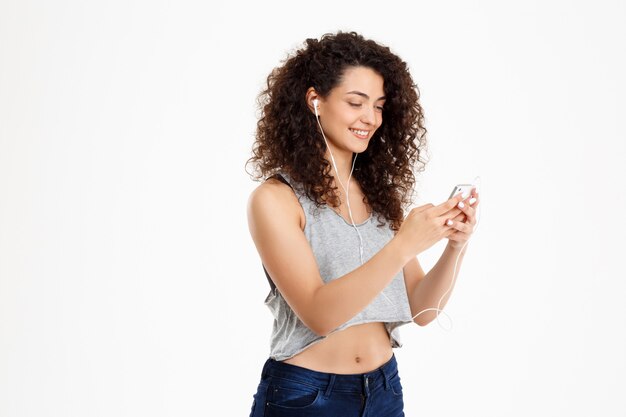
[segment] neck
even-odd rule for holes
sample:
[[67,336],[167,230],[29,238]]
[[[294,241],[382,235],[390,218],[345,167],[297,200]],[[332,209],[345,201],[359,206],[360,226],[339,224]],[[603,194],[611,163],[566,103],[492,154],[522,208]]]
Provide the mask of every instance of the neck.
[[[343,152],[337,149],[333,149],[332,158],[329,151],[326,152],[325,158],[331,166],[331,174],[337,183],[336,185],[341,188],[340,181],[347,190],[348,187],[348,179],[352,171],[352,177],[354,174],[352,170],[354,154],[353,152]],[[335,163],[333,165],[333,157]],[[339,181],[336,180],[338,176]]]

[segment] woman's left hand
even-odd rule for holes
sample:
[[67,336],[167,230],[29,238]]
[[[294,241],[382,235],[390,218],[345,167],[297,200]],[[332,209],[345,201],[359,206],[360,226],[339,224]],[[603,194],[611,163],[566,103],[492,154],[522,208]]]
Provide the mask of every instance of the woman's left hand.
[[[447,245],[455,249],[462,249],[474,232],[474,227],[476,224],[476,212],[479,202],[479,198],[475,188],[473,188],[468,198],[462,201],[465,207],[461,208],[457,205],[455,209],[460,210],[459,214],[452,219],[453,223],[449,228],[453,229],[457,231],[448,236],[449,241]],[[476,199],[473,203],[469,203],[472,198]]]

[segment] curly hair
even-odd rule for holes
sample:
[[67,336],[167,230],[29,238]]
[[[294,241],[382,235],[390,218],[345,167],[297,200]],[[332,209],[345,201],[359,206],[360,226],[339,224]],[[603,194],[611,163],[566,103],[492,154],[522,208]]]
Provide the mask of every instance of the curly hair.
[[419,89],[412,79],[407,64],[389,49],[354,32],[339,31],[335,34],[326,33],[319,39],[306,39],[305,46],[281,62],[283,65],[273,69],[267,79],[267,87],[257,96],[257,104],[261,114],[257,123],[256,140],[253,145],[253,155],[245,164],[254,163],[257,174],[252,179],[269,178],[282,169],[302,185],[305,193],[318,207],[329,202],[334,208],[340,205],[336,187],[332,187],[331,166],[325,158],[325,143],[317,127],[315,117],[308,109],[305,97],[308,88],[313,86],[319,95],[325,98],[341,82],[346,69],[359,66],[370,68],[382,76],[386,102],[383,108],[382,123],[370,140],[367,149],[358,156],[354,166],[353,176],[359,184],[364,194],[364,201],[377,214],[379,223],[384,216],[392,230],[398,231],[404,219],[404,210],[410,205],[415,179],[413,168],[418,163],[415,173],[423,171],[426,163],[420,158],[426,146],[423,109],[419,103]]

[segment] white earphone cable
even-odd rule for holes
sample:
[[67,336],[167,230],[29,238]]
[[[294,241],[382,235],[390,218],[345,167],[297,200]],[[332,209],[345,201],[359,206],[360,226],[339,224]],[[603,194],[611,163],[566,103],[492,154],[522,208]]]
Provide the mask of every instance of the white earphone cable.
[[[317,107],[317,99],[313,100],[316,119],[325,142],[330,153],[337,178],[346,194],[346,200],[352,224],[357,232],[360,242],[360,246],[359,248],[361,264],[363,264],[363,243],[361,235],[353,219],[349,201],[349,192],[343,184],[340,179],[332,152],[324,133],[320,122]],[[453,279],[447,291],[443,294],[438,303],[437,308],[428,308],[421,311],[412,317],[412,321],[421,314],[427,311],[436,310],[437,312],[436,318],[439,325],[443,328],[439,320],[439,314],[440,312],[446,315],[452,323],[452,320],[446,312],[439,308],[444,297],[452,288],[456,279],[456,271],[459,257],[462,252],[469,241],[463,245],[463,246],[456,259],[453,274]],[[357,154],[355,154],[350,174],[348,180],[348,186],[354,167]],[[392,305],[393,303],[386,295],[383,290],[381,293]],[[475,227],[477,227],[480,220],[479,216]],[[477,192],[480,186],[476,186]],[[478,175],[474,180],[479,179]],[[452,329],[452,326],[447,330]]]

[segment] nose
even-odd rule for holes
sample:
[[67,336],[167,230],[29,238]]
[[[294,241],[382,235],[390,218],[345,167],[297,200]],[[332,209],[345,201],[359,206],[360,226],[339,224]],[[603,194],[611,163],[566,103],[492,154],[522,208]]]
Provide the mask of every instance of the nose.
[[363,113],[361,118],[362,122],[363,122],[370,125],[375,126],[376,122],[376,114],[373,108],[369,107],[370,106],[365,106],[365,109]]

